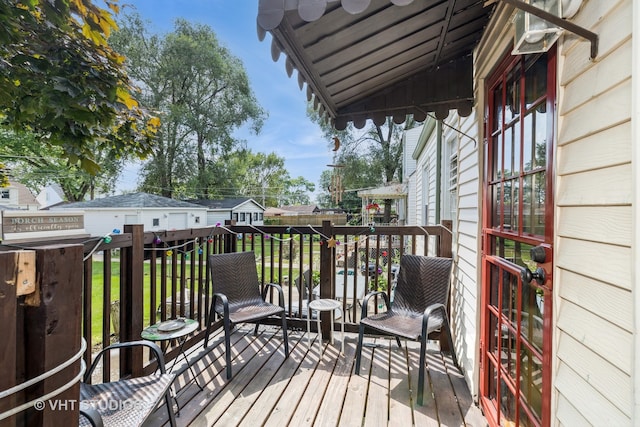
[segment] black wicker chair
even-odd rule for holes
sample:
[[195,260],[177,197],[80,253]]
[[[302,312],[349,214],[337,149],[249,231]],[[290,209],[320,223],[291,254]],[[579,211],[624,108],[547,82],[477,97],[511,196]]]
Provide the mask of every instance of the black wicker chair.
[[[395,336],[400,346],[400,337],[421,341],[420,352],[418,388],[418,405],[423,405],[425,370],[425,358],[427,338],[430,333],[446,329],[454,363],[458,366],[451,336],[451,332],[447,316],[447,305],[450,287],[450,279],[452,267],[452,259],[448,258],[420,256],[416,255],[402,255],[399,274],[393,303],[389,302],[386,292],[371,292],[364,298],[359,331],[359,336],[356,357],[356,372],[359,373],[365,328],[372,329],[387,335]],[[386,312],[369,316],[367,314],[368,300],[375,295],[382,295],[387,308]]]
[[[280,316],[282,320],[282,328],[285,350],[285,358],[289,355],[286,318],[283,292],[280,285],[269,283],[265,284],[261,295],[257,272],[254,252],[233,253],[209,255],[208,261],[213,293],[213,297],[209,315],[209,323],[205,336],[205,347],[207,347],[210,332],[208,327],[213,323],[216,312],[223,317],[227,380],[232,378],[230,343],[231,325],[241,323],[256,322],[255,333],[257,333],[260,320],[273,316]],[[265,301],[266,293],[269,287],[273,287],[279,292],[279,305],[274,305]]]
[[[80,385],[80,425],[103,426],[141,426],[164,398],[168,413],[170,425],[176,427],[176,422],[170,388],[176,375],[166,373],[163,354],[160,349],[155,343],[147,341],[134,341],[113,344],[102,350],[95,358],[90,368],[84,375],[84,380]],[[158,365],[159,373],[141,377],[122,379],[111,382],[96,384],[90,384],[92,374],[102,356],[108,357],[109,351],[113,349],[121,349],[139,345],[149,347],[154,354]]]

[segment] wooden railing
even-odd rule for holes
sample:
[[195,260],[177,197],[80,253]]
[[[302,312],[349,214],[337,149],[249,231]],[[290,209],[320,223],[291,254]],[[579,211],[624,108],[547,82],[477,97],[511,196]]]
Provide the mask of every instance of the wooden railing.
[[[208,320],[211,295],[207,254],[241,251],[254,251],[261,283],[280,283],[285,291],[290,328],[306,328],[303,308],[306,297],[336,298],[342,300],[347,330],[355,331],[360,313],[358,304],[363,290],[379,286],[391,295],[395,276],[395,267],[404,253],[451,257],[451,240],[450,224],[435,226],[334,226],[327,220],[320,226],[238,226],[227,224],[214,227],[158,232],[143,232],[143,225],[126,225],[123,233],[79,241],[72,239],[55,242],[35,242],[13,246],[0,246],[0,262],[10,263],[7,253],[34,248],[38,258],[37,264],[46,268],[50,256],[63,263],[65,256],[58,251],[42,250],[71,244],[75,247],[81,246],[84,255],[80,266],[69,265],[60,271],[51,270],[48,277],[38,276],[40,283],[61,279],[57,275],[82,287],[67,286],[62,294],[59,287],[55,302],[48,301],[48,312],[59,310],[65,303],[81,297],[82,318],[73,320],[73,313],[66,313],[64,321],[78,326],[56,331],[67,335],[81,332],[88,345],[84,358],[89,364],[93,353],[115,341],[139,340],[141,331],[151,324],[178,316],[195,318],[201,326],[186,342],[185,348],[201,343]],[[139,350],[122,351],[116,366],[106,357],[101,379],[108,382],[116,371],[121,376],[141,374],[155,369],[155,363]],[[24,305],[19,302],[13,306],[13,320],[9,323],[20,335],[30,324],[16,324],[25,318]],[[168,360],[178,356],[177,343],[165,343],[165,353]],[[70,354],[79,350],[79,337],[67,336]],[[12,360],[30,351],[21,340]],[[12,318],[6,305],[0,315],[4,319]],[[220,328],[221,322],[216,320],[211,328]],[[303,296],[302,287],[308,285],[308,294]],[[330,322],[324,320],[322,328],[329,328]]]

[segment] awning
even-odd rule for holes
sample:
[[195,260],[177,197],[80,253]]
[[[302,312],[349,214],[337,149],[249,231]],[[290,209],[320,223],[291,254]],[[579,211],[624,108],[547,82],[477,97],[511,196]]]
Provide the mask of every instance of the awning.
[[418,121],[424,120],[428,112],[434,112],[437,118],[445,118],[452,108],[464,117],[470,114],[473,104],[473,68],[472,52],[480,38],[494,5],[485,7],[481,0],[260,0],[258,15],[258,37],[263,40],[268,30],[272,35],[272,58],[277,61],[281,52],[286,54],[286,70],[290,77],[294,70],[298,70],[298,82],[301,89],[306,85],[307,97],[324,116],[332,122],[337,129],[344,129],[350,120],[361,129],[368,118],[380,125],[391,115],[396,123],[403,123],[407,114],[413,114]]
[[399,199],[403,198],[407,196],[406,185],[402,183],[398,183],[394,184],[390,184],[385,186],[363,190],[357,192],[358,197],[365,199]]

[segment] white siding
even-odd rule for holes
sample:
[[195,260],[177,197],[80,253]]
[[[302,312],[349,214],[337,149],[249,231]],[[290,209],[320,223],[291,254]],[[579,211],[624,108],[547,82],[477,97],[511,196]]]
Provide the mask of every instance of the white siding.
[[455,140],[457,149],[458,165],[457,181],[458,185],[458,197],[453,226],[453,248],[455,263],[455,269],[451,307],[452,325],[456,339],[456,351],[472,393],[477,395],[478,359],[477,361],[479,338],[480,268],[479,240],[480,232],[480,208],[479,147],[477,143],[478,126],[475,111],[468,117],[462,118],[452,113],[445,121],[449,126],[443,126],[443,141]]
[[587,1],[572,21],[599,34],[599,51],[596,61],[589,62],[589,44],[574,37],[566,37],[559,50],[558,146],[556,153],[556,228],[554,286],[555,317],[552,418],[554,424],[632,425],[634,404],[632,371],[633,349],[632,249],[631,244],[633,183],[631,124],[632,0],[605,2]]

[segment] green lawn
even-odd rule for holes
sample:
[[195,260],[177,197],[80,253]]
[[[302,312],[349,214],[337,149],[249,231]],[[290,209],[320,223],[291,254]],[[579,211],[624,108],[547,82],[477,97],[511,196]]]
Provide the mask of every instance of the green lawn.
[[[93,261],[93,267],[91,297],[92,304],[91,313],[91,328],[92,342],[94,345],[102,341],[102,333],[104,284],[103,273],[104,263],[101,261]],[[146,326],[150,324],[150,314],[151,310],[150,305],[151,288],[150,273],[150,263],[144,262],[144,275],[143,298],[144,309],[143,314],[143,324]],[[113,259],[111,265],[111,302],[116,301],[120,299],[120,264],[118,259]],[[167,268],[167,295],[171,296],[171,270],[172,266],[168,263]],[[160,306],[160,285],[156,284],[156,297],[157,305]],[[268,280],[271,276],[271,266],[265,266],[265,276]],[[293,276],[293,281],[299,274],[299,269],[296,267],[291,270],[291,276]],[[282,276],[289,276],[290,272],[289,268],[283,266]],[[274,271],[274,282],[282,283],[278,276],[278,272]],[[160,265],[156,265],[158,281],[161,275]],[[112,318],[111,325],[111,333],[115,332]],[[258,265],[258,274],[261,275],[262,270],[260,265]],[[186,275],[190,274],[188,267]],[[178,278],[180,271],[178,267]],[[153,309],[157,310],[158,306]]]

